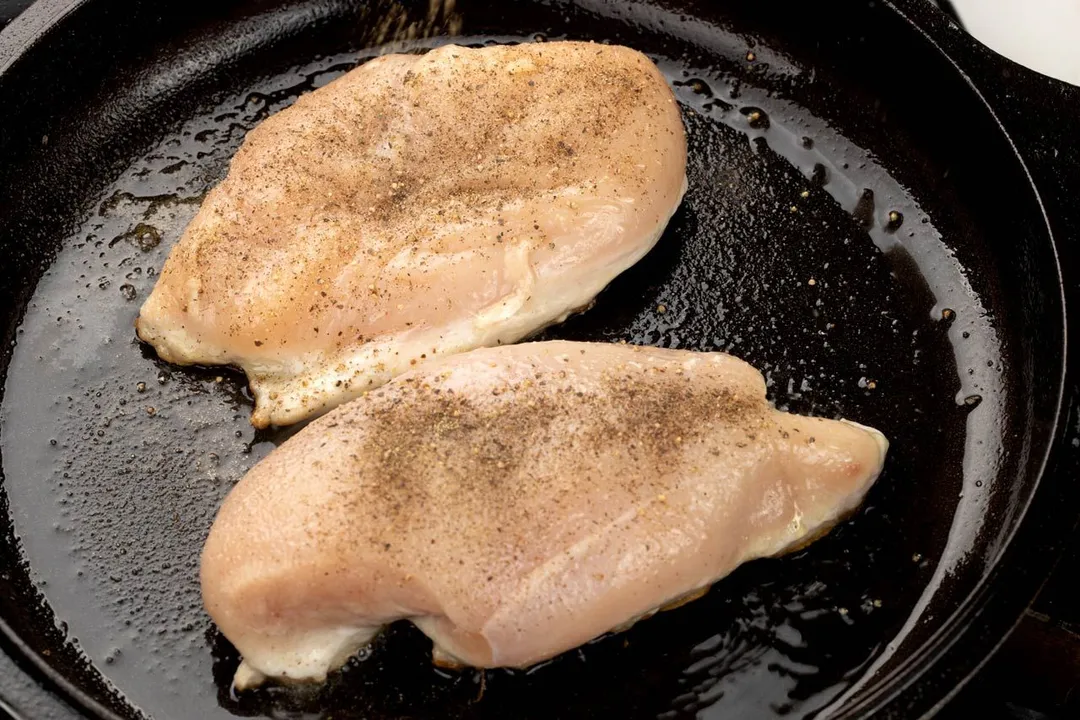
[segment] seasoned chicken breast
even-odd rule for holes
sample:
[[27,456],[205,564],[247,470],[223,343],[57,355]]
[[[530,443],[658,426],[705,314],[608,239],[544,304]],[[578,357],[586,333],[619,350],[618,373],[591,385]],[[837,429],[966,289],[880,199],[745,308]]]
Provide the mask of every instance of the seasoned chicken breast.
[[513,341],[586,307],[601,288],[651,250],[685,192],[686,142],[678,106],[662,75],[647,57],[626,47],[570,42],[478,48],[446,46],[422,55],[388,55],[373,60],[298,101],[252,130],[233,160],[227,178],[212,191],[170,255],[137,321],[137,333],[171,363],[236,364],[247,373],[256,401],[254,425],[290,424],[335,406],[430,358]]
[[680,601],[697,596],[744,561],[787,552],[821,535],[858,505],[882,468],[888,442],[879,432],[853,423],[796,416],[771,409],[760,373],[732,356],[607,344],[546,342],[472,351],[420,367],[313,422],[255,466],[228,496],[211,530],[202,558],[201,579],[206,610],[244,657],[236,681],[243,688],[268,678],[320,681],[391,621],[408,618],[433,640],[436,661],[477,666],[530,666]]

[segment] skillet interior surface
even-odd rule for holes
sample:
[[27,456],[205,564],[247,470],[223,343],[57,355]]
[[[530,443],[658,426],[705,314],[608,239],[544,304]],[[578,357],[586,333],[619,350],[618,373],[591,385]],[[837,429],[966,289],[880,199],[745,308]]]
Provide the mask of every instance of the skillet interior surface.
[[[1053,265],[1034,195],[1007,144],[968,88],[889,12],[850,5],[864,29],[850,35],[833,17],[774,16],[748,2],[718,11],[659,3],[458,3],[453,13],[393,3],[254,2],[217,4],[87,3],[77,11],[77,21],[134,39],[64,66],[87,39],[70,33],[49,39],[50,53],[11,69],[0,86],[0,99],[18,111],[0,136],[6,164],[0,171],[0,248],[6,254],[4,384],[0,433],[6,520],[1,616],[45,663],[58,669],[103,712],[164,718],[304,714],[328,717],[760,717],[813,715],[874,671],[853,702],[869,702],[948,634],[947,621],[995,562],[1035,485],[1038,456],[1045,451],[1054,388],[1036,382],[1036,369],[1053,378],[1060,307],[1038,281]],[[764,371],[775,404],[791,411],[852,419],[879,427],[893,442],[886,470],[856,517],[804,552],[743,567],[700,600],[530,670],[446,673],[431,667],[428,642],[410,626],[396,626],[322,688],[264,690],[236,697],[228,689],[238,658],[202,612],[197,580],[198,552],[220,501],[245,470],[290,435],[290,430],[255,432],[247,422],[252,400],[234,371],[169,367],[136,341],[131,324],[171,246],[252,125],[387,47],[415,52],[445,41],[451,31],[465,44],[581,38],[630,44],[657,59],[681,101],[690,143],[688,198],[653,253],[607,288],[593,308],[544,336],[730,351]],[[906,51],[935,70],[930,82],[899,72]],[[1024,326],[1034,306],[1048,318],[1037,343]],[[994,173],[980,173],[964,161],[974,156],[994,157]],[[28,91],[42,75],[56,79],[47,99]]]

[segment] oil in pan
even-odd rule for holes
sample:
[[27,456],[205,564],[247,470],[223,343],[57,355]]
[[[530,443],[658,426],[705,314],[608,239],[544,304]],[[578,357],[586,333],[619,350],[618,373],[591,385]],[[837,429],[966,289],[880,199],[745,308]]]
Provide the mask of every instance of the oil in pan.
[[[951,527],[919,513],[925,503],[952,503],[965,491],[974,518],[980,493],[961,484],[970,409],[994,399],[996,340],[961,271],[918,204],[876,161],[806,112],[762,87],[791,72],[781,56],[761,47],[746,51],[744,74],[710,72],[675,57],[656,57],[682,102],[690,146],[689,193],[653,254],[612,283],[590,311],[544,333],[545,338],[619,341],[734,353],[763,370],[776,405],[800,413],[849,417],[881,428],[894,444],[886,471],[855,519],[809,549],[783,559],[754,562],[720,583],[704,598],[526,671],[446,672],[431,666],[429,643],[412,626],[397,625],[322,687],[264,689],[236,697],[228,687],[238,659],[201,610],[197,557],[217,506],[245,471],[295,430],[255,432],[247,422],[251,402],[241,376],[230,370],[169,367],[135,340],[131,323],[171,248],[251,126],[357,64],[356,53],[327,57],[268,78],[188,119],[135,162],[101,195],[96,210],[68,240],[41,282],[18,333],[2,409],[6,487],[20,539],[39,586],[68,637],[135,708],[154,718],[290,714],[342,717],[457,716],[483,717],[712,716],[811,715],[852,684],[903,625],[934,573]],[[467,43],[511,41],[501,37],[458,40]]]

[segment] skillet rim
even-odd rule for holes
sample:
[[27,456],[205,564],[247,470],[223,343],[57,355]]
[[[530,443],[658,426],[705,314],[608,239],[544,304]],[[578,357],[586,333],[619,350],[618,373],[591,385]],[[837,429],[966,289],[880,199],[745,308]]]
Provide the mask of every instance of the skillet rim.
[[[1007,535],[1004,547],[960,605],[938,628],[946,636],[929,652],[933,655],[925,664],[886,676],[887,686],[866,699],[860,699],[858,682],[822,711],[825,716],[836,710],[841,718],[865,710],[874,715],[889,716],[927,702],[916,698],[905,704],[905,695],[921,695],[920,687],[941,683],[932,679],[931,669],[940,669],[946,656],[959,645],[976,641],[983,647],[976,661],[965,663],[958,680],[949,691],[935,690],[929,694],[938,698],[922,717],[938,712],[997,651],[1050,574],[1025,571],[1017,545],[1020,534],[1037,549],[1061,544],[1050,536],[1066,537],[1080,519],[1080,511],[1075,508],[1065,516],[1043,523],[1039,533],[1033,527],[1040,518],[1030,517],[1033,504],[1045,505],[1055,481],[1064,481],[1048,471],[1052,462],[1061,462],[1068,429],[1062,421],[1069,402],[1074,408],[1078,394],[1069,365],[1068,300],[1062,266],[1059,237],[1039,186],[1017,140],[1017,133],[1010,129],[973,77],[976,73],[957,58],[961,55],[999,65],[1013,63],[994,54],[968,35],[949,37],[951,30],[946,14],[929,4],[917,5],[918,0],[886,0],[883,4],[944,57],[973,92],[1009,144],[1037,202],[1056,267],[1062,328],[1061,373],[1055,380],[1057,389],[1053,421],[1048,426],[1050,441],[1037,456],[1038,469],[1034,486]],[[0,32],[0,76],[4,75],[88,0],[38,0]],[[9,645],[78,710],[111,720],[123,718],[78,687],[44,658],[33,651],[6,619],[0,617],[0,650]],[[1025,581],[1002,591],[1002,575],[1020,575]],[[1014,74],[1038,74],[1016,65]],[[991,626],[998,628],[997,632],[985,632]],[[976,620],[987,621],[977,629]],[[1011,596],[1008,603],[1001,595]]]
[[[1080,104],[1079,89],[1018,64],[987,47],[965,31],[950,14],[933,4],[911,0],[884,0],[886,5],[951,66],[975,95],[1012,149],[1038,204],[1056,273],[1043,278],[1044,289],[1052,295],[1051,282],[1057,282],[1056,303],[1060,310],[1060,372],[1057,376],[1053,418],[1047,427],[1046,449],[1028,461],[1038,467],[1034,487],[1007,534],[1005,543],[980,580],[927,643],[935,643],[924,665],[895,680],[866,699],[858,697],[861,679],[821,712],[823,716],[856,717],[869,706],[869,714],[886,718],[914,716],[927,719],[943,709],[992,658],[1013,632],[1057,565],[1066,539],[1080,528],[1080,494],[1077,482],[1080,478],[1080,438],[1070,438],[1070,420],[1080,429],[1080,390],[1068,322],[1070,299],[1074,310],[1079,302],[1080,282],[1073,288],[1065,276],[1063,258],[1071,254],[1066,229],[1069,207],[1057,207],[1045,172],[1049,169],[1055,183],[1080,189],[1080,166],[1070,168],[1039,157],[1037,134],[1047,127],[1024,122],[1023,106],[1040,106],[1039,85],[1057,88]],[[1004,88],[995,94],[994,81]],[[949,680],[960,666],[959,677]],[[1058,138],[1068,135],[1057,128]]]

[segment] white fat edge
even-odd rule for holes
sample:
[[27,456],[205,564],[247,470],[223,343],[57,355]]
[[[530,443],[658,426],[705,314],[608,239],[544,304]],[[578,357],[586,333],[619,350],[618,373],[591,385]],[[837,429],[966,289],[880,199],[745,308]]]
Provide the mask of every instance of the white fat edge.
[[270,679],[287,682],[323,682],[330,671],[340,668],[355,653],[371,642],[381,629],[381,625],[374,627],[334,627],[280,636],[259,635],[253,640],[241,637],[243,661],[234,676],[233,684],[235,689],[242,690],[257,686]]
[[504,251],[504,264],[506,275],[513,280],[514,291],[482,309],[473,318],[473,326],[480,331],[491,329],[495,330],[521,312],[532,296],[537,280],[530,258],[531,244],[526,240],[507,247]]

